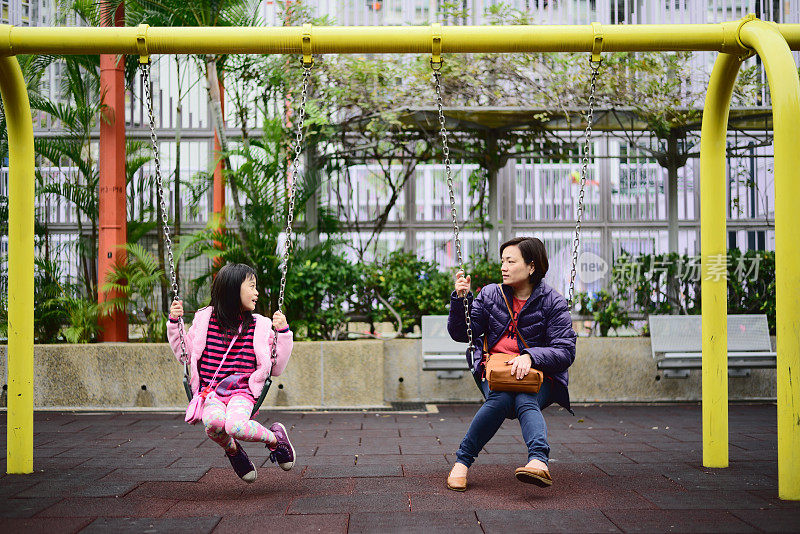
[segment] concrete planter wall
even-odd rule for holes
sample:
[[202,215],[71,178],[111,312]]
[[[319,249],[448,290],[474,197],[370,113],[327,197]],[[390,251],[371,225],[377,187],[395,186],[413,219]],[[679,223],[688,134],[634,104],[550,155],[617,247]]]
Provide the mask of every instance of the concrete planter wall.
[[[434,402],[479,401],[481,397],[470,375],[466,371],[460,379],[438,379],[435,372],[423,372],[419,340],[400,339],[388,341],[297,342],[286,372],[275,380],[264,406],[293,407],[376,407],[399,401]],[[182,366],[175,360],[167,344],[95,344],[91,345],[36,345],[35,350],[34,402],[37,407],[137,407],[184,408],[186,401],[182,386]],[[649,338],[579,338],[577,359],[570,370],[570,391],[573,402],[615,402],[699,401],[701,396],[700,371],[693,371],[688,379],[662,379],[651,356]],[[750,378],[729,378],[730,400],[774,399],[776,394],[776,372],[769,370],[752,370]],[[0,346],[0,376],[6,384],[6,346]],[[4,390],[0,405],[6,405]]]

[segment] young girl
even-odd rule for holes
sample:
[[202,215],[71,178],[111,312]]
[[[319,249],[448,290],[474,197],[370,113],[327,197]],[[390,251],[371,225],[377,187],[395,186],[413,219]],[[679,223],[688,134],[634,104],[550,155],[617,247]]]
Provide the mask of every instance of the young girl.
[[[295,460],[295,452],[284,426],[277,422],[266,428],[249,417],[269,373],[279,376],[286,367],[293,345],[293,335],[283,314],[277,310],[271,319],[252,313],[258,299],[255,271],[246,264],[228,264],[220,270],[212,284],[210,305],[197,311],[190,329],[184,336],[191,369],[191,390],[196,394],[204,387],[211,386],[211,392],[206,398],[201,418],[207,435],[223,448],[236,474],[245,482],[252,483],[257,477],[256,469],[238,441],[265,443],[271,451],[270,459],[285,470],[291,469]],[[183,328],[183,309],[181,301],[174,301],[171,307],[167,330],[169,342],[174,353],[179,359],[181,353],[179,329]],[[277,352],[275,362],[271,361],[272,344],[276,342],[273,324],[277,333]]]

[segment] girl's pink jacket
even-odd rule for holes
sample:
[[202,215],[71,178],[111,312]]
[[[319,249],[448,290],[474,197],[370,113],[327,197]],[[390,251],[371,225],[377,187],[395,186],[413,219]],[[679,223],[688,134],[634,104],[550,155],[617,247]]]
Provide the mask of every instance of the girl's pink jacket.
[[[252,314],[255,321],[255,329],[253,342],[256,359],[256,369],[251,375],[248,382],[251,392],[256,399],[260,396],[267,376],[270,371],[272,376],[280,375],[284,370],[288,362],[293,346],[293,333],[289,331],[277,334],[277,352],[274,367],[271,361],[271,347],[274,336],[271,319],[258,314]],[[213,309],[210,305],[197,311],[188,333],[184,335],[187,353],[189,357],[191,373],[190,385],[193,393],[197,393],[199,389],[198,363],[206,346],[208,328]],[[167,334],[170,345],[176,357],[180,360],[181,349],[179,328],[182,328],[182,322],[177,323],[167,320]]]

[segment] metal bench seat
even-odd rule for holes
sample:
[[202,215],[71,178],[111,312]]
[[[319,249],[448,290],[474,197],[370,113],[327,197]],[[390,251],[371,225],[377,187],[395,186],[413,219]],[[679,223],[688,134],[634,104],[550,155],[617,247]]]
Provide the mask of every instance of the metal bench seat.
[[[687,378],[691,369],[702,369],[702,316],[672,315],[650,315],[649,319],[652,355],[658,361],[657,368],[663,370],[665,378]],[[748,376],[752,368],[776,368],[776,352],[772,351],[766,315],[728,315],[728,367],[730,376]]]
[[422,316],[422,322],[421,347],[423,359],[423,371],[437,371],[437,377],[445,379],[450,378],[459,378],[463,376],[465,371],[469,371],[465,356],[468,344],[453,341],[447,330],[447,316]]

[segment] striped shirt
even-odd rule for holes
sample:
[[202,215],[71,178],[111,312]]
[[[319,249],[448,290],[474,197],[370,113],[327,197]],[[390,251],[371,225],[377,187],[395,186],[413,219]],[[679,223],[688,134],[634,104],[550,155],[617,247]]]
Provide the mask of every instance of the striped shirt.
[[[234,374],[250,376],[256,369],[256,357],[253,344],[253,340],[255,328],[255,321],[252,321],[247,329],[238,336],[219,371],[214,384],[218,384],[226,377]],[[230,336],[224,336],[215,314],[211,315],[207,335],[206,346],[198,363],[198,371],[201,388],[210,383],[232,339]]]

